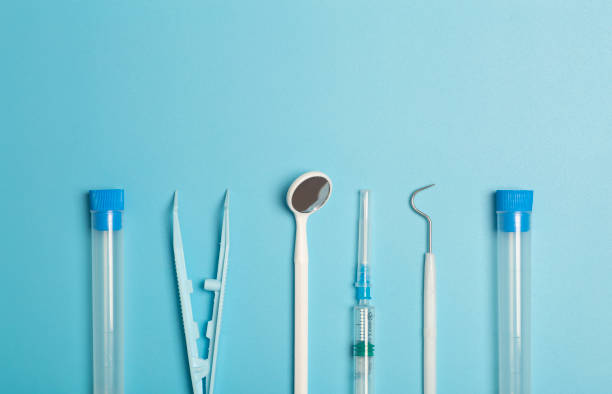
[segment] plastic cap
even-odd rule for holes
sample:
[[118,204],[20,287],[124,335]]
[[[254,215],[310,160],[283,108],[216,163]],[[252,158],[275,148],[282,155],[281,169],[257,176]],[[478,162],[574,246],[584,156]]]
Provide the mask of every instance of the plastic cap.
[[533,204],[533,190],[496,190],[496,211],[501,212],[531,212]]
[[100,231],[119,230],[122,228],[122,212],[124,209],[124,189],[106,189],[104,190],[90,190],[89,195],[90,209],[92,213],[93,228]]
[[104,190],[89,190],[90,211],[105,211],[124,210],[124,189],[106,189]]
[[531,226],[531,214],[533,203],[533,190],[497,190],[496,195],[496,210],[498,214],[499,229],[504,232],[526,232],[530,230]]

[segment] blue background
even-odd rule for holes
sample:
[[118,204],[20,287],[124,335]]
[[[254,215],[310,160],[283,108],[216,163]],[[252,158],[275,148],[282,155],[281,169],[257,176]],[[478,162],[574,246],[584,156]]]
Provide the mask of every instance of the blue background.
[[[335,181],[329,205],[310,219],[310,384],[312,393],[351,393],[351,310],[356,257],[358,188],[372,189],[374,298],[377,306],[377,392],[382,393],[421,392],[422,269],[426,224],[408,206],[408,195],[416,188],[434,181],[438,185],[419,196],[419,206],[433,216],[433,246],[438,262],[438,384],[440,393],[493,393],[496,389],[496,301],[493,190],[509,186],[535,189],[533,249],[533,387],[535,393],[609,393],[612,386],[611,186],[612,118],[612,4],[608,1],[414,1],[261,2],[211,1],[6,2],[0,8],[0,188],[2,258],[0,284],[1,391],[13,393],[85,393],[91,390],[90,230],[86,193],[89,188],[122,187],[126,190],[125,263],[126,393],[188,393],[190,388],[170,239],[170,206],[173,189],[180,189],[182,224],[189,275],[197,286],[215,271],[224,188],[231,188],[231,251],[217,387],[217,393],[289,393],[292,387],[292,257],[294,222],[283,200],[288,186],[303,171],[318,169]],[[202,324],[209,315],[210,295],[196,290],[193,305]]]

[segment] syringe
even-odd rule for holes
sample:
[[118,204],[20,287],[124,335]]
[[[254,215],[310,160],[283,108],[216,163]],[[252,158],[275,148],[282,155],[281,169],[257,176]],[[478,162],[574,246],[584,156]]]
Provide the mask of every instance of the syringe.
[[359,228],[359,249],[357,271],[355,286],[357,303],[354,307],[354,342],[353,346],[354,366],[354,394],[374,394],[374,376],[373,372],[374,362],[374,326],[375,310],[371,303],[370,286],[369,241],[370,236],[369,227],[369,190],[360,190]]

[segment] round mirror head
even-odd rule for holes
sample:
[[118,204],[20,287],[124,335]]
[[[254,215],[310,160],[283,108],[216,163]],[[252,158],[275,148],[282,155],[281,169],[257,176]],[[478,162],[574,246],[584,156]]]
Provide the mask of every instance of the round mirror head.
[[322,207],[327,201],[331,193],[331,181],[326,175],[316,172],[304,174],[296,179],[289,189],[287,199],[288,204],[293,211],[306,214],[312,213]]

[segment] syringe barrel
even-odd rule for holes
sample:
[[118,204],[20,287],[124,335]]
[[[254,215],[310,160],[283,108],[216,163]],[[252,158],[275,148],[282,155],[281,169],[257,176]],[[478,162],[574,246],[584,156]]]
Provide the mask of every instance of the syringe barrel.
[[362,300],[359,304],[354,307],[354,341],[353,345],[354,367],[354,394],[374,394],[374,332],[375,310],[373,306],[366,300]]
[[124,394],[124,359],[123,354],[124,350],[123,341],[124,336],[123,317],[123,215],[124,195],[123,190],[113,189],[109,190],[94,190],[90,191],[92,261],[92,315],[93,337],[93,394]]
[[533,192],[529,190],[498,190],[496,194],[497,228],[497,242],[498,302],[499,394],[531,394],[531,231],[531,216],[533,197]]

